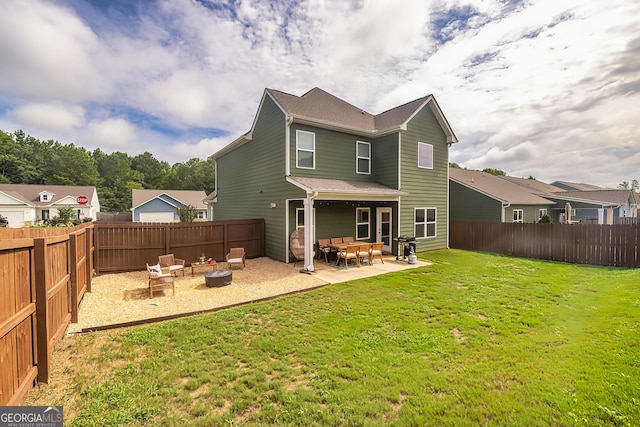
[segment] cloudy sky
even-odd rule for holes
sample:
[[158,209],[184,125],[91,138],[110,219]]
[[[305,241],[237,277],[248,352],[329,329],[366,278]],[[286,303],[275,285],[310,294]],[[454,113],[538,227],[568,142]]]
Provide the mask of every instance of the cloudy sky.
[[209,0],[24,0],[0,2],[0,130],[10,133],[19,129],[40,139],[52,139],[106,152],[121,151],[134,155],[147,151],[171,164],[197,157],[204,159],[249,129],[265,87],[300,95],[317,86],[374,114],[428,94],[434,94],[460,141],[451,148],[451,160],[470,169],[499,168],[516,177],[533,176],[544,181],[565,180],[611,186],[640,177],[640,1],[634,0]]

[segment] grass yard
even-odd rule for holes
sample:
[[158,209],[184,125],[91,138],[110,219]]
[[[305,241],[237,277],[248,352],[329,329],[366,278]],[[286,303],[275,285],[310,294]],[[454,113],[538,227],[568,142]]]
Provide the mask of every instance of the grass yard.
[[631,426],[640,424],[640,270],[605,268],[510,258],[455,250],[430,252],[420,256],[434,262],[432,266],[325,287],[311,292],[151,326],[64,338],[54,355],[54,370],[50,383],[30,391],[26,405],[64,405],[65,425],[80,426],[194,425],[199,426],[250,425],[549,426]]

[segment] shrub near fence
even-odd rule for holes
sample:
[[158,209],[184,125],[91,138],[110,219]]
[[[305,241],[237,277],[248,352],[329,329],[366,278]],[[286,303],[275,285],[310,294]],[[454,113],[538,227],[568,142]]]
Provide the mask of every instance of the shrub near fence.
[[[93,266],[92,262],[93,224],[86,224],[71,228],[46,230],[40,229],[4,230],[0,232],[0,405],[14,405],[19,403],[36,380],[47,383],[50,370],[49,359],[55,345],[62,336],[70,321],[77,321],[78,305],[85,291],[90,289]],[[9,235],[21,234],[20,238],[5,238]]]
[[622,225],[572,224],[506,223],[456,221],[450,223],[450,247],[458,249],[492,252],[512,256],[596,265],[624,267],[640,267],[640,224]]

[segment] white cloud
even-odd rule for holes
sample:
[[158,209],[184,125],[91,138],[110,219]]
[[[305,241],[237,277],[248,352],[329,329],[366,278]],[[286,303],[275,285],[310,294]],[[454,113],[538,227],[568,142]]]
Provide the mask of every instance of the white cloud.
[[84,125],[84,108],[77,105],[64,105],[60,103],[53,102],[49,103],[41,103],[29,104],[17,107],[7,113],[8,119],[14,121],[18,128],[36,128],[43,132],[49,132],[59,134],[69,132]]
[[82,144],[94,148],[99,148],[108,153],[114,151],[121,151],[128,152],[139,143],[135,126],[121,118],[109,118],[105,120],[93,120],[88,123],[83,133]]
[[93,33],[70,9],[56,5],[33,0],[24,1],[8,1],[0,3],[0,50],[2,57],[0,64],[0,93],[23,97],[42,99],[86,100],[88,94],[103,95],[100,75],[92,58],[92,53],[101,48],[98,40]]
[[[588,181],[587,170],[603,181],[630,180],[637,167],[640,129],[635,117],[640,93],[640,4],[630,0],[600,2],[537,0],[510,3],[497,0],[412,0],[401,2],[322,0],[303,0],[298,2],[247,0],[210,6],[217,2],[173,1],[110,3],[26,0],[0,3],[0,124],[9,132],[21,128],[37,137],[138,154],[146,150],[171,163],[197,156],[204,158],[249,129],[265,86],[300,95],[316,85],[375,114],[430,93],[434,94],[460,141],[451,150],[451,160],[469,167],[492,167],[538,177],[563,175],[564,179]],[[225,137],[206,138],[206,128],[218,129]],[[113,14],[114,7],[128,8]]]

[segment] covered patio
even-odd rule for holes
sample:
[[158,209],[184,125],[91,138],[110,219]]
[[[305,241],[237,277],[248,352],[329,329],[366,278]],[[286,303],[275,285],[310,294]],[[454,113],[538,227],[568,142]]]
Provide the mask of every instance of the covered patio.
[[[375,182],[289,176],[286,181],[305,191],[307,197],[303,199],[288,200],[287,205],[288,218],[287,229],[289,234],[298,228],[304,228],[304,255],[303,260],[305,270],[311,272],[315,271],[315,262],[314,258],[317,253],[317,239],[349,236],[359,241],[384,242],[383,253],[393,254],[395,250],[393,241],[398,227],[399,207],[400,197],[408,194]],[[290,253],[289,246],[286,253]]]

